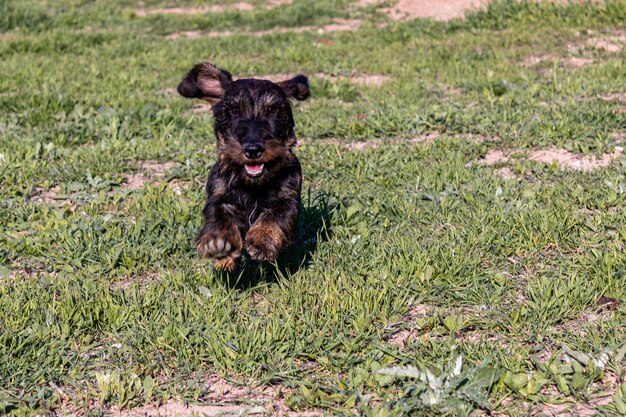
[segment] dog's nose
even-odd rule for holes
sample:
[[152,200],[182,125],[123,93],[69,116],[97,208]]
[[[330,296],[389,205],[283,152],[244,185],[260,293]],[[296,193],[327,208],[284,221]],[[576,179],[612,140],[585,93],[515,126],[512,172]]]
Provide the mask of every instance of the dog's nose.
[[264,147],[263,144],[259,143],[247,143],[242,146],[243,152],[246,156],[247,157],[251,159],[257,159],[262,155],[264,151]]

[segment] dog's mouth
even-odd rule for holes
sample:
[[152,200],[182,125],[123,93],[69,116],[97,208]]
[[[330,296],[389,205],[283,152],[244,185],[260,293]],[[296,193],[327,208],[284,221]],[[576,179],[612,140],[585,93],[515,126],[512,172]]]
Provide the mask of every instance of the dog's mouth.
[[264,164],[247,164],[245,165],[244,166],[244,170],[247,175],[251,177],[256,177],[261,176],[264,170]]

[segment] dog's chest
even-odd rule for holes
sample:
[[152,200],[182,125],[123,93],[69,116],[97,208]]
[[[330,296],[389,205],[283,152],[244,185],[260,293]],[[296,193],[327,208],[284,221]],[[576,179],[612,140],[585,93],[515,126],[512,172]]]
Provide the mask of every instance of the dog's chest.
[[226,210],[234,217],[236,218],[240,226],[245,228],[250,227],[267,208],[271,201],[268,195],[263,193],[255,193],[242,189],[234,188],[236,189],[231,190],[228,201],[225,205]]

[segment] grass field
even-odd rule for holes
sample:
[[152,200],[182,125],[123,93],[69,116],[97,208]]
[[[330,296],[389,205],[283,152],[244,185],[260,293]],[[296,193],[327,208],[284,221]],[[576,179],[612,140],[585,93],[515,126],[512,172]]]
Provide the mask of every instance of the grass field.
[[[350,1],[249,2],[254,7],[217,11],[218,1],[202,1],[217,8],[207,13],[165,14],[158,9],[174,5],[164,1],[0,0],[0,415],[213,415],[220,414],[414,416],[626,415],[626,162],[621,145],[626,136],[626,2],[562,5],[499,1],[462,19],[393,21],[375,5],[360,6]],[[206,59],[241,77],[302,72],[310,76],[312,100],[294,105],[304,179],[299,241],[274,265],[247,263],[239,275],[222,276],[196,255],[193,240],[200,223],[206,176],[217,155],[209,111],[177,96],[173,89],[192,64]],[[330,25],[348,25],[350,30],[334,31]]]

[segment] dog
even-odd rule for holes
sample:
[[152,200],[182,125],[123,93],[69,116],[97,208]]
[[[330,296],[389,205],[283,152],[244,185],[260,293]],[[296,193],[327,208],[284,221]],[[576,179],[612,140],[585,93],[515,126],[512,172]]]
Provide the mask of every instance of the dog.
[[297,141],[290,99],[305,100],[310,96],[308,80],[303,74],[278,83],[254,78],[233,80],[230,73],[208,62],[203,62],[194,66],[178,85],[177,90],[182,97],[204,100],[211,104],[219,158],[210,172],[206,185],[207,199],[203,209],[203,224],[196,238],[196,246],[200,256],[211,259],[216,268],[232,272],[238,269],[243,248],[253,260],[273,262],[284,248],[294,239],[298,222],[302,181],[302,169],[293,149]]

